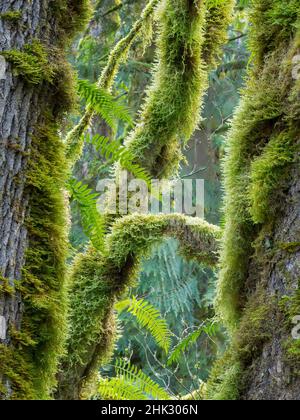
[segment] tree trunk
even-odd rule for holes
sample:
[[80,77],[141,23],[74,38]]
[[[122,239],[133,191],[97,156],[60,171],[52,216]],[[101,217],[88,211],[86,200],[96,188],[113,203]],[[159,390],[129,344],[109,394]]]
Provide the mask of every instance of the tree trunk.
[[[262,265],[264,270],[261,274],[265,281],[264,286],[270,299],[275,299],[275,303],[267,317],[271,322],[271,326],[269,338],[264,343],[256,357],[252,360],[245,378],[246,382],[246,387],[242,395],[245,400],[300,400],[299,352],[296,356],[296,341],[292,336],[292,323],[286,317],[283,310],[282,302],[287,296],[293,299],[299,291],[300,267],[300,174],[299,167],[293,171],[293,182],[285,196],[286,202],[282,214],[276,221],[272,237],[267,238],[273,244],[282,244],[282,248],[270,263]],[[254,259],[251,265],[249,280],[261,265],[259,259]],[[288,352],[287,347],[293,344],[293,339],[295,345],[294,360],[293,360],[292,346]],[[254,289],[253,283],[248,285],[250,290]]]
[[299,57],[300,45],[299,18],[300,6],[291,0],[284,1],[284,14],[282,0],[257,0],[253,3],[250,20],[252,24],[250,39],[253,61],[241,106],[234,120],[225,165],[226,207],[225,211],[227,220],[223,244],[217,306],[220,314],[227,323],[232,335],[230,348],[223,359],[216,364],[208,384],[208,399],[273,400],[300,400],[300,342],[292,335],[293,321],[300,313],[299,275],[300,235],[300,179],[299,175],[300,91],[299,78],[295,71],[295,57]]
[[63,337],[64,326],[62,319],[64,307],[63,294],[67,223],[65,208],[64,187],[67,165],[64,155],[64,147],[58,136],[58,128],[64,114],[69,109],[72,102],[72,75],[65,60],[63,51],[69,40],[85,20],[89,3],[85,1],[68,1],[54,2],[50,0],[18,1],[2,0],[0,7],[0,52],[3,78],[0,82],[0,312],[1,319],[0,344],[0,398],[5,399],[20,399],[49,398],[54,383],[55,371]]

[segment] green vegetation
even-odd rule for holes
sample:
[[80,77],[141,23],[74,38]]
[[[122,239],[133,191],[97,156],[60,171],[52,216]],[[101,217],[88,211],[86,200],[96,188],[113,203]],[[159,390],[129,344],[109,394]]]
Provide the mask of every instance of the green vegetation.
[[[282,238],[279,225],[296,195],[292,189],[299,174],[300,82],[293,73],[300,46],[300,9],[298,0],[176,0],[129,2],[114,0],[87,1],[63,0],[49,4],[50,19],[40,35],[39,31],[20,48],[0,52],[9,63],[13,81],[20,79],[20,85],[42,100],[29,132],[27,152],[19,153],[25,168],[14,177],[24,180],[26,202],[24,254],[20,281],[0,273],[0,302],[19,302],[22,314],[19,320],[8,321],[7,338],[0,343],[0,399],[113,399],[125,400],[136,399],[231,400],[246,399],[257,369],[271,373],[261,356],[277,350],[289,374],[289,385],[299,377],[300,343],[290,338],[296,315],[300,315],[300,298],[297,269],[292,264],[300,246],[297,235]],[[94,192],[99,180],[109,177],[116,182],[124,170],[129,178],[143,179],[150,186],[151,179],[194,178],[202,173],[206,180],[206,210],[209,222],[179,214],[149,214],[110,215],[111,196],[107,193],[103,215],[96,206],[100,195]],[[0,14],[0,20],[15,23],[22,19],[22,12],[8,11]],[[223,161],[224,209],[220,210],[221,184],[220,161]],[[234,113],[247,66],[247,75],[240,105]],[[79,78],[66,58],[67,51],[70,60],[79,70]],[[298,224],[297,215],[292,215],[291,225]],[[281,285],[271,283],[276,276],[280,277]],[[81,39],[73,38],[86,27]],[[10,148],[18,152],[18,141]],[[7,25],[12,31],[19,26]]]
[[19,11],[9,11],[1,13],[0,14],[0,19],[2,19],[2,20],[14,23],[19,22],[22,17],[22,13]]

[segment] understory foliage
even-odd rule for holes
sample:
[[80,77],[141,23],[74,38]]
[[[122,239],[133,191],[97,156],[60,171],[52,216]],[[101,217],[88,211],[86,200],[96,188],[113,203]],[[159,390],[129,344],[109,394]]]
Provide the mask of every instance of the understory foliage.
[[[268,297],[265,290],[267,279],[263,268],[274,261],[288,255],[278,243],[272,242],[277,219],[285,209],[286,193],[289,189],[294,171],[299,167],[299,118],[300,114],[299,99],[299,81],[293,77],[293,59],[299,51],[300,44],[299,29],[300,7],[297,1],[254,0],[252,5],[250,19],[252,23],[250,38],[252,61],[246,88],[242,91],[243,97],[242,102],[234,118],[232,130],[228,138],[228,144],[224,167],[225,187],[226,191],[225,206],[226,223],[221,256],[221,271],[219,280],[217,306],[221,318],[232,332],[232,344],[224,359],[218,362],[213,372],[208,388],[208,398],[213,399],[237,399],[241,395],[249,366],[272,335],[274,308],[282,308],[282,301]],[[299,313],[299,296],[289,282],[289,273],[283,273],[288,286],[292,288],[287,308],[293,306],[295,313]],[[281,314],[286,320],[286,325],[282,327],[288,337],[291,327],[291,312],[285,308]],[[253,258],[257,265],[257,274],[255,279],[248,279],[249,268]],[[290,365],[293,370],[299,357],[299,350],[293,352],[294,356],[290,358]],[[249,296],[247,281],[256,282],[256,291]],[[286,343],[280,343],[284,349]]]

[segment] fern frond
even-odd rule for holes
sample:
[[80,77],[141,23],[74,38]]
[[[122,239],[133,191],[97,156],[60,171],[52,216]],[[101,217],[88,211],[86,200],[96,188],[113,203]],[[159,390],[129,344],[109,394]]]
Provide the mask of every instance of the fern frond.
[[94,192],[81,182],[74,179],[69,181],[68,188],[72,199],[78,204],[80,212],[83,229],[85,233],[91,241],[94,247],[99,250],[102,250],[104,245],[105,225],[104,219],[99,213],[97,207],[97,200],[100,195],[93,193]]
[[97,84],[91,83],[86,80],[78,80],[78,90],[80,97],[86,101],[88,106],[96,113],[102,117],[109,126],[113,129],[115,129],[117,119],[120,120],[128,124],[132,125],[132,119],[127,108],[122,104],[115,99],[108,91],[97,86]]
[[138,165],[133,163],[134,158],[129,150],[128,150],[117,141],[112,141],[105,137],[98,135],[91,137],[86,135],[86,141],[91,144],[93,144],[96,149],[105,159],[120,163],[123,168],[127,170],[137,179],[144,180],[149,187],[151,183],[151,178],[149,174],[142,168]]
[[159,385],[146,375],[143,371],[139,370],[136,366],[132,365],[127,361],[122,359],[118,359],[115,366],[117,376],[128,383],[134,386],[137,386],[140,391],[152,399],[161,400],[170,400],[170,395]]
[[197,341],[203,333],[210,337],[215,336],[220,326],[214,320],[207,324],[203,325],[198,329],[190,334],[178,343],[171,353],[168,359],[167,363],[168,367],[174,363],[178,363],[183,353],[187,350],[189,346],[196,343]]
[[147,400],[147,398],[139,388],[138,386],[128,382],[122,377],[118,377],[110,379],[105,379],[101,380],[98,390],[101,398],[107,400]]
[[120,312],[126,310],[134,316],[135,316],[139,324],[150,332],[159,347],[163,349],[167,354],[169,350],[171,345],[171,333],[168,328],[166,320],[162,318],[161,313],[148,302],[143,299],[138,300],[134,297],[122,301],[116,304],[116,309]]

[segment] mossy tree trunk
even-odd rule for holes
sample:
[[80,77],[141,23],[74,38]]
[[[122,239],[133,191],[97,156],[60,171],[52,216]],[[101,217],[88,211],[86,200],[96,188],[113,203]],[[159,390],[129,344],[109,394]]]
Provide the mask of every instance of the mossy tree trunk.
[[88,1],[77,1],[65,0],[58,2],[47,0],[21,1],[5,0],[0,3],[0,49],[3,78],[0,82],[0,305],[1,326],[0,347],[0,399],[24,399],[49,398],[54,385],[58,358],[62,350],[63,337],[64,285],[67,215],[63,189],[67,170],[67,162],[64,155],[64,147],[58,135],[59,126],[65,113],[73,104],[73,76],[64,57],[64,50],[70,40],[85,21],[88,13]]
[[226,321],[232,336],[232,345],[225,357],[214,368],[208,386],[208,399],[278,400],[298,400],[300,396],[300,343],[292,334],[294,318],[300,315],[300,301],[299,284],[300,272],[299,257],[300,217],[299,144],[300,120],[300,80],[295,71],[295,61],[300,51],[300,36],[299,27],[300,9],[298,0],[255,0],[251,7],[251,21],[250,44],[252,55],[252,66],[241,104],[233,123],[225,165],[226,207],[226,224],[221,261],[221,270],[218,291],[218,309],[222,318]]

